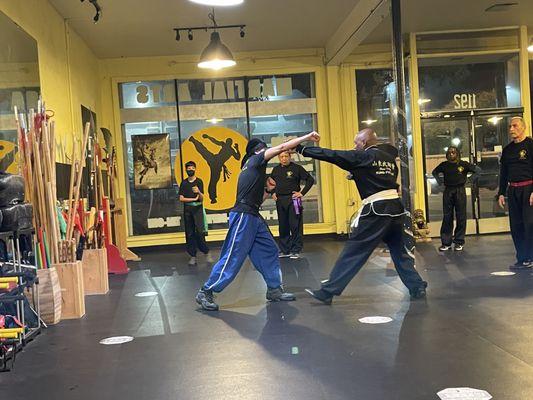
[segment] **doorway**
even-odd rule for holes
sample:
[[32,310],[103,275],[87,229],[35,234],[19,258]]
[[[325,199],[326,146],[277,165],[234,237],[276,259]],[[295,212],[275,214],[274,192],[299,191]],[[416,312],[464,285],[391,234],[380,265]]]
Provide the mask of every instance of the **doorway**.
[[499,159],[503,148],[509,143],[508,128],[511,117],[523,115],[523,108],[470,110],[451,112],[428,112],[421,115],[424,161],[426,215],[433,236],[438,236],[443,215],[442,208],[442,197],[443,187],[439,187],[432,174],[433,169],[440,163],[446,160],[445,154],[449,146],[453,145],[459,148],[462,159],[478,166],[481,170],[480,177],[476,185],[469,178],[466,185],[467,199],[467,234],[478,234],[504,232],[509,232],[508,210],[499,208],[497,201],[499,182]]

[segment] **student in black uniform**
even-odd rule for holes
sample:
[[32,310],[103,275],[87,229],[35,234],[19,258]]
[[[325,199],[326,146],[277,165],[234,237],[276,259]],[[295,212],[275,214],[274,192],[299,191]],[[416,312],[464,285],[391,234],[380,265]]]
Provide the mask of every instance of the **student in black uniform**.
[[[280,164],[272,169],[271,177],[275,182],[275,186],[274,193],[272,197],[276,202],[279,226],[279,236],[280,258],[287,257],[294,259],[300,258],[299,254],[302,250],[303,246],[303,208],[301,205],[302,198],[311,188],[314,183],[313,177],[301,166],[291,161],[291,154],[288,152],[284,152],[279,155]],[[302,190],[300,185],[303,180],[306,184]]]
[[516,251],[517,262],[509,267],[513,269],[523,269],[533,267],[533,139],[526,136],[526,125],[522,117],[512,117],[509,130],[512,141],[503,150],[500,163],[500,184],[498,201],[501,208],[505,207],[505,196],[507,193],[511,233]]
[[203,181],[199,178],[195,176],[196,168],[196,164],[192,161],[185,163],[187,178],[181,182],[179,189],[179,200],[184,203],[184,209],[183,216],[185,228],[186,242],[186,249],[191,258],[188,264],[192,266],[197,264],[196,254],[198,249],[206,255],[206,261],[210,263],[214,261],[209,251],[205,238],[206,233],[203,205],[203,196],[204,188]]
[[[449,251],[452,247],[452,240],[455,251],[462,251],[464,246],[467,223],[467,197],[465,187],[468,173],[472,173],[472,181],[477,180],[478,174],[481,170],[477,167],[466,161],[461,160],[459,149],[454,146],[450,146],[446,153],[447,161],[442,162],[433,170],[432,174],[440,186],[444,185],[445,189],[443,195],[443,218],[440,232],[442,245],[439,247],[439,251]],[[455,232],[453,234],[454,214],[455,210],[456,222]]]
[[355,136],[355,149],[346,151],[333,150],[316,147],[306,147],[298,146],[297,151],[304,156],[332,163],[349,172],[353,179],[363,200],[361,209],[352,224],[352,232],[327,281],[323,282],[320,290],[305,289],[312,296],[325,304],[331,304],[334,295],[339,296],[368,259],[382,240],[387,245],[397,271],[402,281],[409,290],[412,300],[425,297],[427,284],[416,271],[414,256],[407,249],[404,243],[405,234],[403,224],[405,216],[405,210],[398,194],[397,178],[399,173],[395,158],[390,152],[384,151],[377,147],[377,135],[372,129],[364,129]]
[[214,266],[208,279],[196,295],[196,301],[205,311],[217,311],[218,307],[214,300],[214,293],[220,292],[233,281],[245,260],[249,256],[255,268],[263,277],[267,286],[266,297],[268,301],[288,301],[295,300],[294,294],[283,292],[280,266],[277,246],[270,232],[266,223],[259,213],[259,209],[264,199],[266,180],[266,167],[269,160],[281,153],[292,149],[304,141],[319,141],[319,136],[315,131],[306,135],[271,148],[262,141],[254,138],[249,141],[246,148],[246,154],[242,161],[242,170],[238,179],[236,204],[230,213],[229,229],[221,251],[220,259]]

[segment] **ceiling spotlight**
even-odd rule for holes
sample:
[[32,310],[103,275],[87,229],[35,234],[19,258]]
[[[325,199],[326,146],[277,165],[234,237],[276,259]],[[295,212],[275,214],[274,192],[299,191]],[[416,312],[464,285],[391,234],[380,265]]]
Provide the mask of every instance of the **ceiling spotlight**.
[[211,38],[209,43],[202,53],[198,65],[199,68],[218,70],[236,65],[234,58],[231,52],[221,41],[219,33],[215,31],[211,33]]
[[243,38],[245,37],[245,32],[243,27],[241,27],[240,30],[240,37]]
[[181,38],[180,33],[180,32],[177,28],[176,31],[176,35],[175,39],[176,41],[180,41]]
[[421,105],[431,102],[431,99],[424,98],[420,98],[418,101],[418,104]]
[[372,119],[369,119],[361,121],[363,123],[367,125],[368,126],[372,125],[374,123],[378,121],[373,119]]
[[533,37],[530,41],[529,46],[527,48],[528,52],[529,52],[533,53]]
[[193,35],[191,30],[189,30],[188,33],[188,38],[191,42],[193,39]]
[[203,5],[212,6],[232,6],[241,4],[245,1],[243,0],[190,0],[191,2]]

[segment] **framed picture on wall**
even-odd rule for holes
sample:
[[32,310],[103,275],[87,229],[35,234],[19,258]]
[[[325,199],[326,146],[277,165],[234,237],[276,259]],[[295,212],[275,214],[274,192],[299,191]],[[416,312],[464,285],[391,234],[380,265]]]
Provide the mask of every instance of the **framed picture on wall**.
[[136,190],[149,189],[160,189],[172,187],[171,159],[170,152],[170,143],[169,134],[148,134],[144,135],[131,135],[133,155],[134,174],[134,187]]

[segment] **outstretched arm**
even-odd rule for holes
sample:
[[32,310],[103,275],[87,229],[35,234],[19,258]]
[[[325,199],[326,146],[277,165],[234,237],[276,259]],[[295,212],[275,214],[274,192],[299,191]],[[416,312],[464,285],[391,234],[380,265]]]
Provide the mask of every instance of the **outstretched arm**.
[[284,152],[292,150],[302,143],[308,141],[319,142],[320,136],[318,133],[313,131],[306,135],[296,138],[290,140],[277,146],[269,148],[265,151],[264,157],[265,161],[267,161]]
[[203,134],[202,137],[209,140],[216,145],[223,147],[222,146],[226,143],[221,141],[220,141],[206,134]]
[[360,166],[369,160],[366,151],[354,150],[334,150],[312,146],[298,146],[297,151],[304,156],[334,164],[345,170],[349,171],[356,167]]

